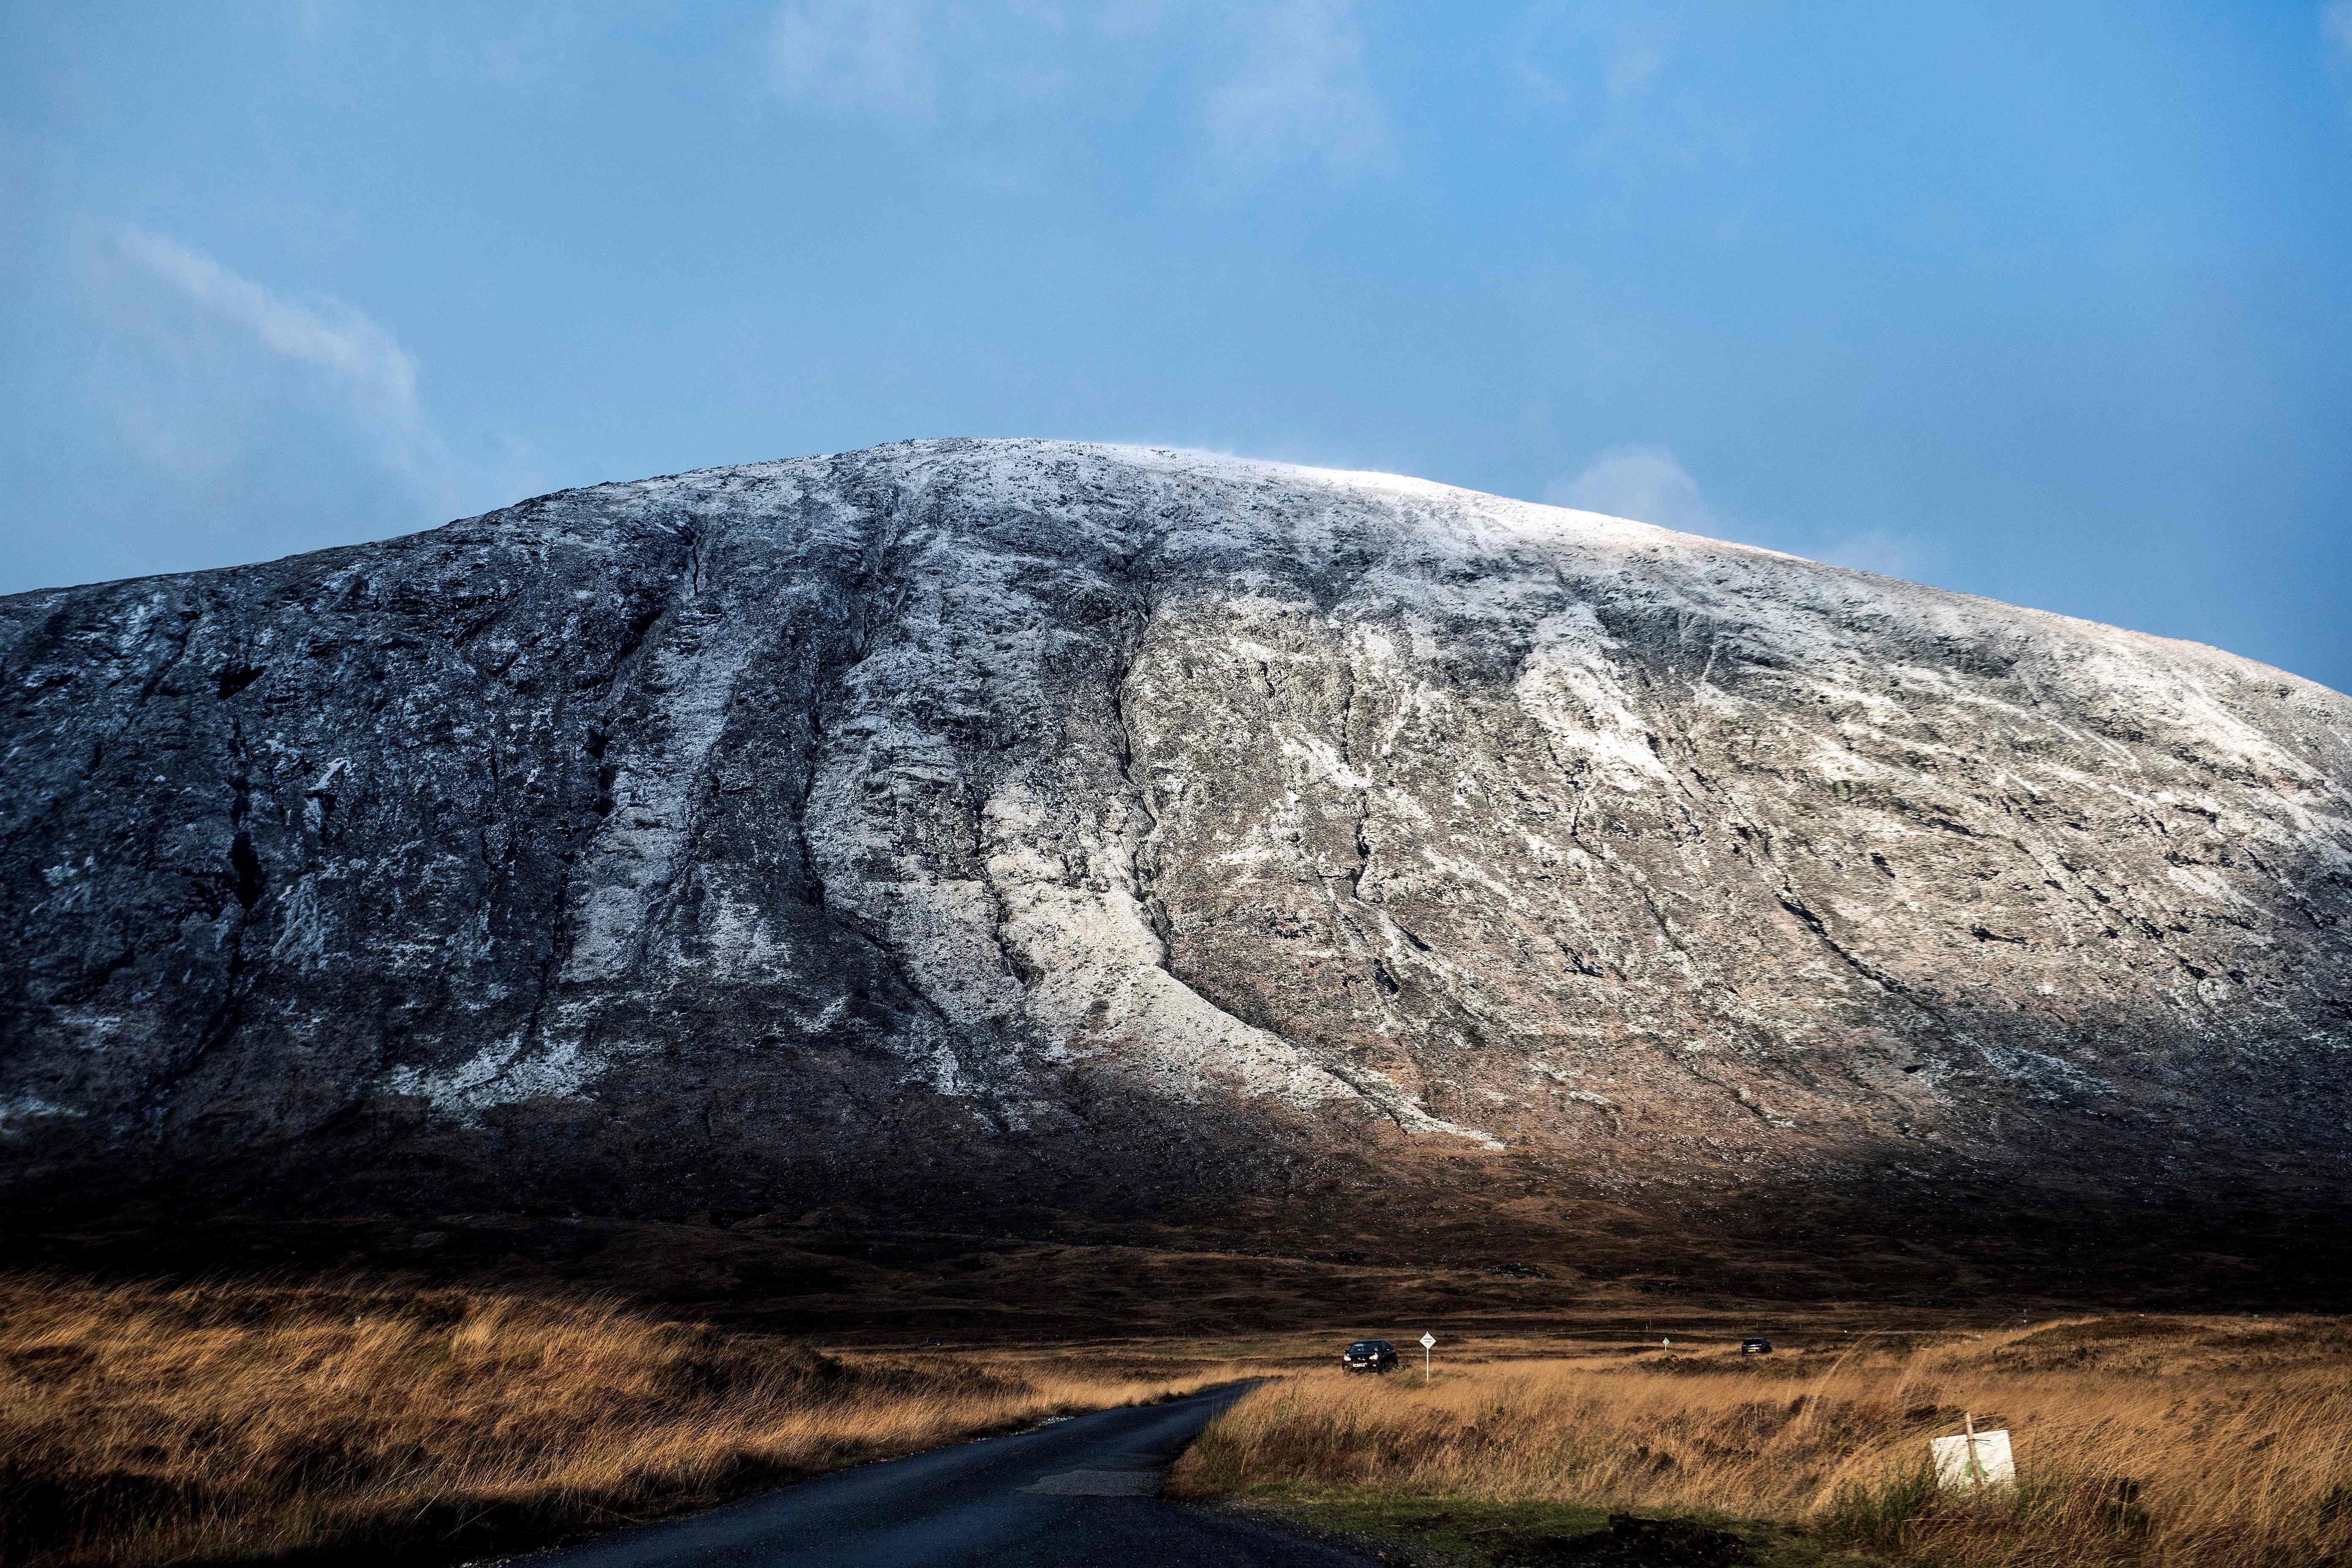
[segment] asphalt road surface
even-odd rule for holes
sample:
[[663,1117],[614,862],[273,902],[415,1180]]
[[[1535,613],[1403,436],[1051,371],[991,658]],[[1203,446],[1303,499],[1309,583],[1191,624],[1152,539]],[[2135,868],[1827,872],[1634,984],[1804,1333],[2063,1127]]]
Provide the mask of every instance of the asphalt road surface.
[[844,1471],[693,1516],[530,1557],[516,1568],[744,1568],[769,1564],[879,1568],[946,1568],[954,1565],[1150,1568],[1361,1568],[1368,1559],[1227,1517],[1159,1501],[1169,1466],[1213,1415],[1246,1390],[1244,1384],[1156,1406],[1108,1410],[1060,1421],[1034,1431],[978,1441]]

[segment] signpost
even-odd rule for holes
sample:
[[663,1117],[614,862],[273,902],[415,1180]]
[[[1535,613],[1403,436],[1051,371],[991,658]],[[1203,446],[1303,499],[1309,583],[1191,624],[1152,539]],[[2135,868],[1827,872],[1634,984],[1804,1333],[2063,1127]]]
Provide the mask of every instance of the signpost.
[[2015,1485],[2015,1470],[2010,1435],[2006,1429],[1980,1432],[1974,1426],[1972,1413],[1965,1413],[1964,1435],[1931,1439],[1931,1450],[1940,1487],[1958,1489]]
[[1420,1341],[1424,1352],[1424,1384],[1429,1381],[1430,1372],[1430,1352],[1436,1342],[1433,1334],[1425,1331]]

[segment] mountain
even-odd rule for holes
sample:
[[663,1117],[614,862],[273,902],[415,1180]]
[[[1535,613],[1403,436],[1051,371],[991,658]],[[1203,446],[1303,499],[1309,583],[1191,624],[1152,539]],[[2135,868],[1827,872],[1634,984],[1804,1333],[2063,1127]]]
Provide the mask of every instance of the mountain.
[[567,491],[411,537],[252,566],[0,598],[0,1193],[23,1205],[168,1190],[340,1205],[551,1204],[625,1212],[848,1203],[1100,1212],[1440,1178],[1622,1196],[1926,1189],[2197,1206],[2221,1194],[2340,1198],[2352,1156],[2352,700],[2230,654],[1629,522],[1391,478],[1052,441],[931,441]]

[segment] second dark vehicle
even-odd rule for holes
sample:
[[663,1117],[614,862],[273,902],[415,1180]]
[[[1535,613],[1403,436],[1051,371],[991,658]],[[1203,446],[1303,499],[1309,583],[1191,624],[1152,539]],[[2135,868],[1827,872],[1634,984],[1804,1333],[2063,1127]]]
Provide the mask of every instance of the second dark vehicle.
[[1341,1354],[1343,1370],[1353,1373],[1358,1372],[1382,1373],[1394,1371],[1399,1363],[1398,1354],[1392,1345],[1385,1340],[1360,1340],[1350,1344]]

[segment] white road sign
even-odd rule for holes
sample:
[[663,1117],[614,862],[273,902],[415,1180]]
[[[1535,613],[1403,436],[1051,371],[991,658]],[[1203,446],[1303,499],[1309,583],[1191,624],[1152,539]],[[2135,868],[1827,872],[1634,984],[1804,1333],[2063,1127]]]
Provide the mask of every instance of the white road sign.
[[1436,1342],[1433,1334],[1426,1331],[1421,1338],[1420,1342],[1426,1350],[1433,1346]]

